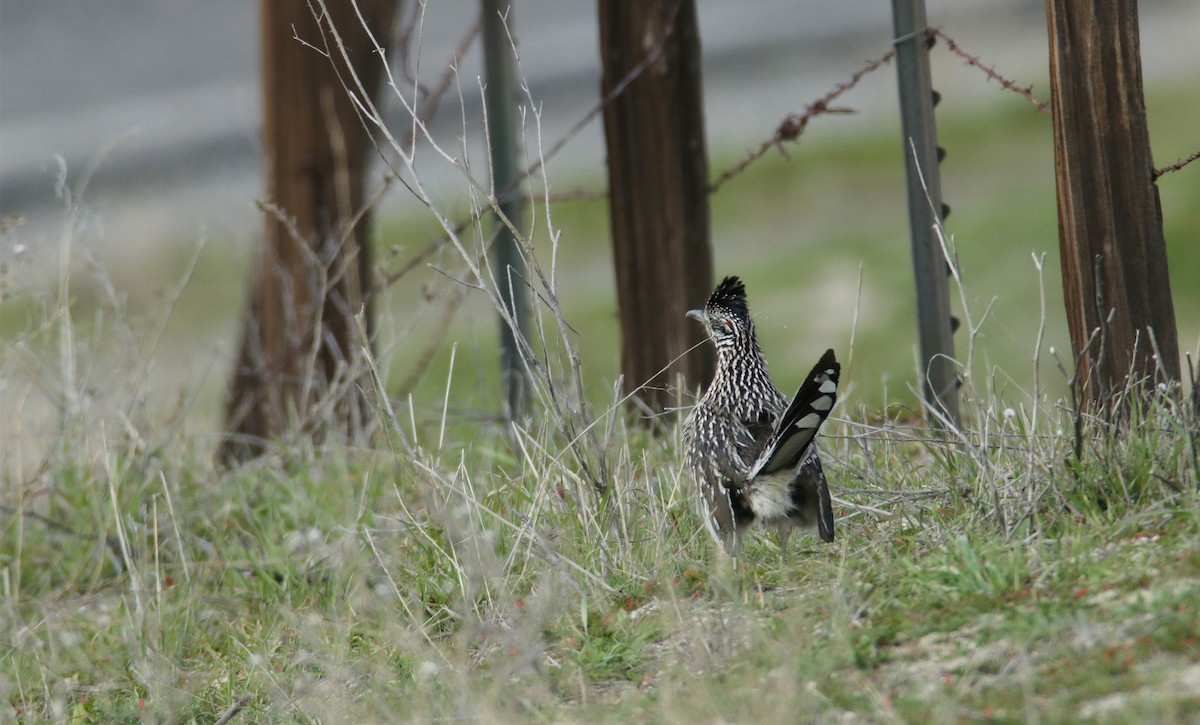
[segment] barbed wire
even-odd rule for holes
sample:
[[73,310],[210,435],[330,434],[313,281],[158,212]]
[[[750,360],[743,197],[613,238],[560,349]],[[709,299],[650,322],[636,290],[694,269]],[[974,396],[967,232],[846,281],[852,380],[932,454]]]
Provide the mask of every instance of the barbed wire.
[[601,189],[592,190],[584,189],[576,189],[571,191],[557,192],[552,192],[547,195],[543,193],[526,192],[525,201],[544,202],[548,196],[550,203],[570,201],[596,201],[608,198],[608,191]]
[[861,79],[891,61],[895,54],[894,49],[871,61],[850,76],[850,80],[839,84],[819,99],[808,105],[802,114],[790,114],[783,119],[772,136],[764,141],[739,162],[718,176],[708,187],[708,193],[714,193],[728,181],[744,172],[748,167],[763,156],[773,147],[778,147],[784,153],[783,142],[797,140],[813,117],[831,113],[854,113],[853,109],[837,107],[829,105],[836,99],[856,86]]
[[[775,147],[786,155],[784,143],[797,141],[813,118],[828,114],[846,114],[855,112],[852,108],[830,105],[838,98],[855,87],[862,79],[890,62],[896,53],[889,50],[877,58],[868,61],[845,81],[836,85],[825,94],[805,107],[804,112],[787,114],[772,134],[740,160],[716,176],[707,187],[708,194],[713,194],[730,181],[743,173]],[[952,37],[939,28],[928,28],[927,36],[943,40],[947,49],[981,72],[990,80],[995,80],[1005,89],[1022,96],[1043,113],[1051,114],[1050,105],[1033,94],[1032,85],[1022,86],[986,64],[976,55],[966,50]],[[672,24],[668,23],[661,36],[644,59],[556,143],[544,159],[525,170],[522,179],[526,178],[557,152],[638,76],[658,54],[671,32]],[[525,192],[525,200],[538,202],[593,201],[609,198],[606,190],[575,189],[570,191],[545,193]],[[398,270],[385,276],[379,288],[389,287],[417,266],[445,243],[445,238],[434,241]],[[1156,180],[1165,174],[1178,171],[1200,158],[1200,149],[1170,165],[1153,169],[1152,178]],[[479,219],[476,214],[457,225],[456,233],[460,233]]]
[[[1003,87],[1026,98],[1043,113],[1050,114],[1051,110],[1050,106],[1036,97],[1032,91],[1032,85],[1023,87],[997,72],[993,66],[987,66],[976,56],[963,49],[953,38],[940,29],[928,29],[928,36],[939,38],[945,42],[947,49],[965,60],[967,64],[976,68],[983,72],[989,79],[998,81]],[[1160,168],[1153,169],[1152,178],[1156,180],[1165,174],[1177,171],[1200,158],[1200,149],[1187,156],[1182,157],[1174,163]]]
[[[832,108],[828,104],[853,87],[865,76],[892,60],[894,52],[890,52],[870,62],[853,74],[848,82],[840,84],[820,99],[806,107],[805,113],[790,114],[784,119],[771,137],[765,140],[742,160],[719,175],[709,186],[709,192],[713,193],[728,181],[740,174],[762,157],[774,146],[784,152],[783,142],[796,140],[813,117],[827,113],[850,113],[852,109]],[[969,65],[979,70],[990,80],[995,80],[1004,88],[1024,97],[1040,111],[1049,115],[1051,110],[1049,105],[1038,98],[1032,91],[1032,85],[1022,86],[998,72],[994,66],[985,65],[979,57],[966,50],[952,37],[940,29],[931,28],[926,31],[928,36],[942,40],[948,50],[963,59]],[[1153,178],[1157,179],[1164,174],[1177,171],[1200,158],[1200,149],[1170,165],[1153,170]],[[563,199],[582,198],[595,198],[599,195],[593,193],[576,196],[564,195]]]
[[[889,51],[878,58],[869,61],[846,81],[838,84],[817,100],[807,105],[804,112],[788,114],[778,125],[773,134],[739,161],[716,177],[707,187],[708,194],[714,193],[724,184],[742,173],[756,161],[763,157],[771,148],[778,147],[782,153],[786,153],[782,144],[799,138],[812,118],[827,114],[847,114],[855,112],[852,108],[830,106],[833,101],[856,86],[861,79],[889,62],[895,55],[895,51]],[[577,190],[549,194],[550,201],[588,201],[608,198],[605,190]],[[546,195],[529,193],[526,197],[531,200],[542,200]]]
[[[645,57],[614,85],[612,89],[543,154],[534,163],[522,170],[507,188],[500,190],[500,194],[510,193],[538,171],[630,85],[638,78],[660,57],[675,29],[675,22],[682,5],[682,0],[676,0],[669,13],[662,32]],[[392,286],[449,242],[448,236],[442,236],[431,242],[416,255],[394,272],[382,274],[382,278],[374,287],[372,292],[379,292]],[[608,198],[607,191],[594,192],[582,190],[563,194],[535,195],[530,192],[521,192],[525,203],[544,200],[548,195],[550,201]],[[454,226],[454,235],[460,235],[476,223],[488,209],[484,204]],[[461,58],[478,35],[479,20],[462,40],[454,58]],[[439,93],[444,93],[449,84],[445,76],[437,88]],[[423,108],[423,112],[431,114],[436,111],[437,104]],[[447,73],[456,72],[456,62],[448,65]],[[401,174],[391,169],[391,175],[399,180]]]
[[1167,173],[1178,171],[1193,162],[1200,158],[1200,149],[1187,156],[1182,157],[1174,163],[1164,167],[1155,169],[1153,173],[1153,178],[1157,180],[1161,176]]
[[976,56],[966,51],[951,37],[941,30],[932,28],[927,31],[928,36],[941,39],[945,42],[947,49],[965,60],[967,64],[976,68],[984,73],[989,79],[998,81],[1005,88],[1025,97],[1042,112],[1047,114],[1051,113],[1049,105],[1036,97],[1032,92],[1032,85],[1023,87],[997,72],[993,66],[987,66]]

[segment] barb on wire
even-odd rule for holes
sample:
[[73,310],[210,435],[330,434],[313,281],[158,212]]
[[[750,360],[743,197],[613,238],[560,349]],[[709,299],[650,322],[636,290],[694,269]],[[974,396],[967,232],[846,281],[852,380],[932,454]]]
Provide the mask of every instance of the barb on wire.
[[994,67],[985,66],[980,59],[961,48],[954,39],[939,29],[927,29],[928,36],[941,38],[946,44],[948,49],[965,60],[967,64],[977,68],[986,74],[990,79],[996,80],[1005,88],[1023,96],[1036,106],[1041,112],[1049,114],[1050,110],[1048,105],[1037,98],[1032,92],[1032,86],[1022,87],[995,71]]
[[1164,167],[1153,170],[1153,177],[1156,181],[1161,175],[1177,171],[1200,158],[1200,149],[1191,154],[1178,160],[1174,163]]
[[711,195],[727,182],[743,172],[752,164],[763,156],[773,147],[778,147],[784,152],[783,142],[796,140],[804,130],[811,119],[817,116],[832,113],[853,113],[853,109],[841,107],[834,107],[830,105],[837,98],[857,85],[862,78],[889,62],[895,55],[895,51],[889,51],[878,58],[870,61],[851,76],[850,80],[840,83],[818,100],[808,105],[802,114],[789,114],[780,124],[774,134],[732,167],[720,174],[708,187],[708,191]]

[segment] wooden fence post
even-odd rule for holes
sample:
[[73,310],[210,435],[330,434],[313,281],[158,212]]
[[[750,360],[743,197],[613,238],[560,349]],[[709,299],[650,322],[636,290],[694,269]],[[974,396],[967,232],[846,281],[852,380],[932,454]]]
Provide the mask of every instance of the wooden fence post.
[[[218,455],[225,460],[260,454],[266,442],[294,429],[318,436],[333,429],[349,435],[361,429],[371,409],[361,392],[369,389],[361,354],[370,337],[371,315],[366,311],[367,340],[362,337],[356,319],[366,305],[371,271],[365,184],[372,142],[342,81],[354,73],[368,93],[378,93],[384,60],[379,58],[364,23],[381,43],[389,44],[398,0],[358,0],[357,4],[334,2],[319,8],[302,0],[260,0],[264,159],[266,182],[263,235],[256,274],[226,408],[226,435]],[[332,34],[339,34],[350,61],[347,65]]]
[[1088,0],[1047,0],[1056,177],[1064,298],[1076,365],[1079,400],[1086,406],[1103,409],[1132,382],[1180,379],[1179,351],[1158,193],[1154,180],[1143,92],[1136,0],[1115,0],[1099,3]]
[[640,402],[657,414],[679,403],[671,388],[681,374],[689,389],[711,380],[715,361],[710,345],[687,351],[705,338],[700,326],[684,317],[688,309],[703,306],[713,284],[713,264],[709,236],[708,169],[703,113],[699,31],[694,0],[599,0],[602,72],[602,96],[606,96],[661,43],[660,55],[603,109],[609,179],[609,201],[622,343],[621,366],[626,392],[638,391]]

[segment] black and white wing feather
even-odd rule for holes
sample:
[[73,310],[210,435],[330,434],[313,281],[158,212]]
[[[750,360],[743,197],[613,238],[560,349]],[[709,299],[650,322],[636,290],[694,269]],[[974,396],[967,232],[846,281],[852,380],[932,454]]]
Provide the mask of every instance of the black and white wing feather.
[[[792,515],[799,515],[802,520],[815,521],[820,537],[827,542],[834,542],[834,518],[831,497],[814,441],[817,432],[834,405],[841,368],[832,350],[828,350],[813,369],[780,419],[776,428],[747,474],[748,486],[752,494],[757,490],[765,493],[785,481]],[[778,503],[778,495],[768,495],[756,500]]]
[[768,475],[786,469],[795,469],[808,455],[817,431],[828,415],[836,401],[836,394],[840,373],[840,364],[836,361],[834,353],[830,348],[822,357],[810,373],[785,411],[769,441],[750,470],[747,477],[751,481],[759,475]]

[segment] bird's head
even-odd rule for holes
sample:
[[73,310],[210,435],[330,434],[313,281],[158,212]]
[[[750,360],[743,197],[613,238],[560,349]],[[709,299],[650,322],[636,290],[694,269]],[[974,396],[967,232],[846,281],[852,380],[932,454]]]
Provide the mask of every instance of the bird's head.
[[703,309],[690,310],[686,313],[687,317],[700,321],[718,349],[736,345],[741,341],[751,341],[754,337],[753,323],[749,315],[744,284],[737,276],[730,276],[725,278],[714,290]]

